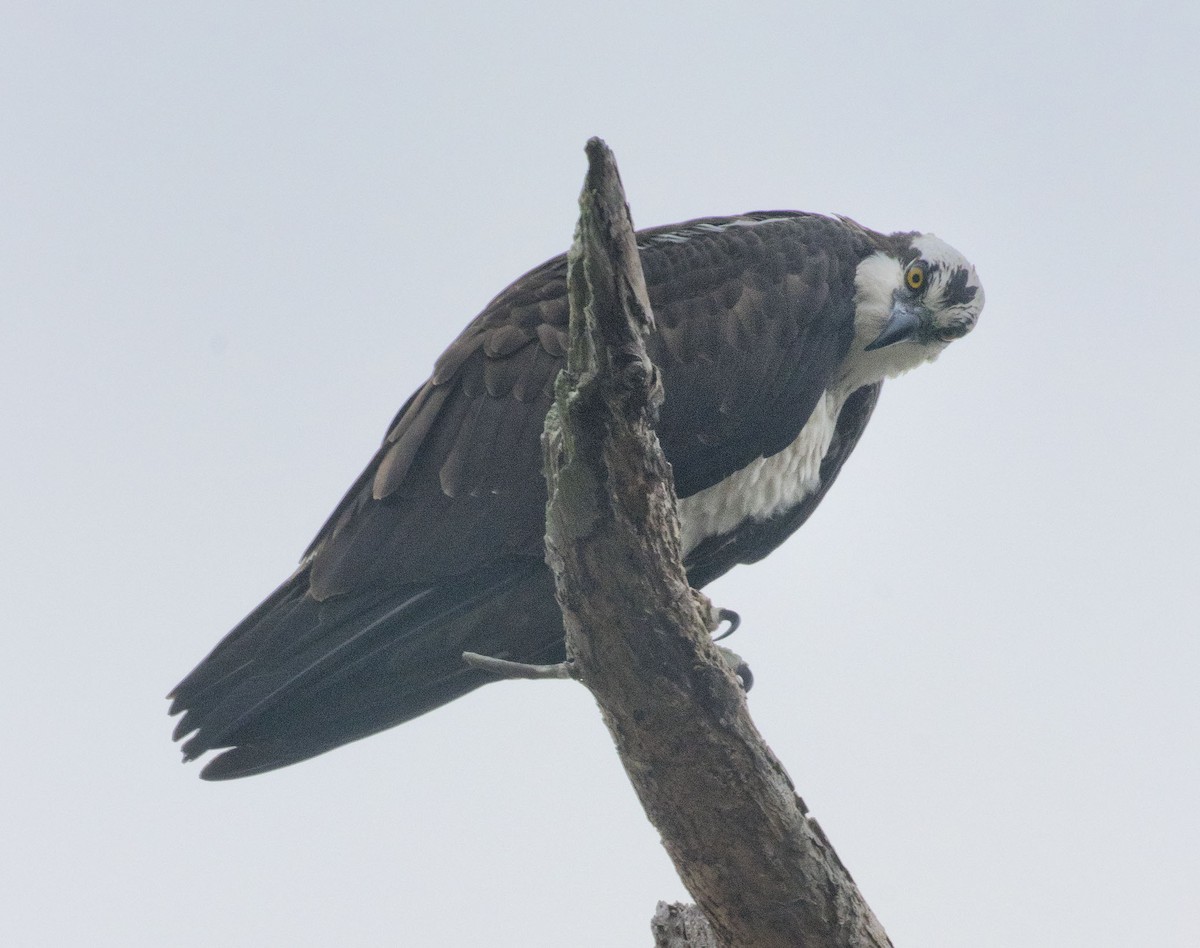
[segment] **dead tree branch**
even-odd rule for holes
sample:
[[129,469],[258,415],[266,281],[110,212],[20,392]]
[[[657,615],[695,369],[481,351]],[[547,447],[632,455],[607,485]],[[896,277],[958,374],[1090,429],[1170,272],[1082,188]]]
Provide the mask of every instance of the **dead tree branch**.
[[741,686],[709,636],[707,601],[689,587],[683,568],[672,478],[653,429],[663,390],[644,343],[653,321],[627,207],[613,156],[600,140],[588,142],[589,168],[580,201],[581,214],[570,261],[571,334],[568,367],[559,377],[544,440],[548,484],[547,559],[554,573],[575,675],[594,693],[637,794],[683,880],[712,925],[718,944],[740,948],[880,948],[891,944],[834,851],[807,813],[785,770],[761,738],[749,716]]
[[706,918],[695,904],[668,903],[659,901],[650,926],[655,939],[654,948],[719,948],[711,928]]

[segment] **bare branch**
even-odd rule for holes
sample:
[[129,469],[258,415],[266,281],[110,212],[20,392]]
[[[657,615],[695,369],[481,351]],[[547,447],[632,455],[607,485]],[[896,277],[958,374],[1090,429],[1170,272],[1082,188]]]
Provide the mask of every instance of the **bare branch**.
[[573,664],[569,661],[546,665],[536,665],[510,661],[468,651],[461,654],[466,664],[494,674],[499,677],[509,679],[568,679],[577,677]]
[[718,948],[716,940],[708,921],[697,906],[677,903],[668,903],[659,901],[650,926],[655,937],[655,948]]
[[690,589],[682,565],[673,483],[653,430],[663,390],[644,343],[653,322],[633,233],[613,155],[601,141],[588,142],[589,169],[580,202],[581,214],[570,262],[571,335],[567,368],[559,377],[544,440],[548,484],[547,559],[554,573],[571,657],[579,677],[594,693],[635,790],[686,885],[711,923],[719,944],[741,948],[880,948],[891,944],[829,844],[807,815],[783,766],[763,742],[747,712],[743,690],[708,634],[712,609]]

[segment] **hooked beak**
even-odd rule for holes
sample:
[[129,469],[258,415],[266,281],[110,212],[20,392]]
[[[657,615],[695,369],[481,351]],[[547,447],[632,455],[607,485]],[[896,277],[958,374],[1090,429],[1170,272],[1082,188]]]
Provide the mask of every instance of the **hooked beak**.
[[874,351],[914,337],[918,332],[923,322],[930,318],[931,314],[927,307],[915,301],[895,300],[887,322],[875,340],[865,347],[865,351]]

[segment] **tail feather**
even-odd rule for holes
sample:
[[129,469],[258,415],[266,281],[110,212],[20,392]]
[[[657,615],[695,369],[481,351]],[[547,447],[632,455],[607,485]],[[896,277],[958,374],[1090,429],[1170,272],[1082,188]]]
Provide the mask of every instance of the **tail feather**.
[[408,587],[375,597],[335,597],[320,603],[308,594],[306,570],[300,570],[237,627],[173,690],[171,712],[183,714],[174,732],[187,761],[212,750],[230,748],[207,764],[201,775],[207,779],[223,779],[257,773],[301,760],[408,720],[493,679],[461,662],[461,652],[469,650],[522,660],[552,660],[562,653],[562,629],[549,572],[541,561],[516,556],[503,563],[430,586]]
[[[276,657],[278,662],[264,668],[265,662],[246,662],[219,680],[209,690],[210,695],[217,685],[226,684],[222,695],[206,712],[202,731],[184,746],[185,755],[191,757],[217,746],[221,746],[242,726],[289,695],[302,691],[309,682],[319,682],[326,676],[337,671],[348,655],[360,652],[363,642],[396,630],[408,635],[419,632],[428,622],[414,623],[405,621],[434,590],[427,588],[417,591],[396,603],[389,602],[365,614],[338,616],[331,622],[318,611],[318,629],[325,628],[325,634],[315,639],[310,633],[305,647],[290,655]],[[234,684],[231,680],[238,670],[249,672]],[[444,617],[435,613],[431,620]]]

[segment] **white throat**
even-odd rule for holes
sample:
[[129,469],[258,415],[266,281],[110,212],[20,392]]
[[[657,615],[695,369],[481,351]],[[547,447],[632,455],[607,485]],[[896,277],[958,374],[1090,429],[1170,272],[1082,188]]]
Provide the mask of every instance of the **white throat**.
[[887,322],[892,308],[894,291],[903,285],[903,268],[898,260],[882,252],[877,252],[858,264],[855,281],[855,337],[843,365],[841,385],[848,393],[859,387],[899,375],[936,358],[945,347],[944,343],[922,344],[912,341],[904,341],[870,352],[864,350],[879,334]]

